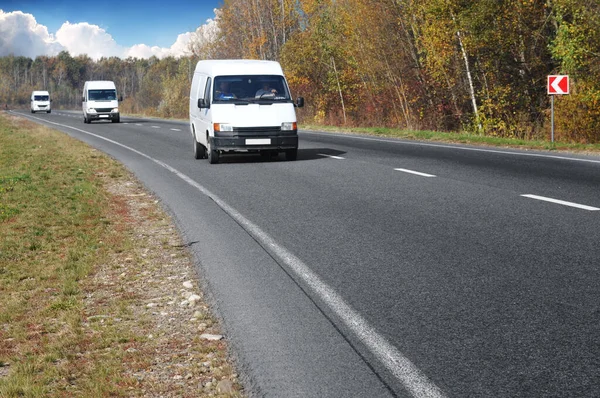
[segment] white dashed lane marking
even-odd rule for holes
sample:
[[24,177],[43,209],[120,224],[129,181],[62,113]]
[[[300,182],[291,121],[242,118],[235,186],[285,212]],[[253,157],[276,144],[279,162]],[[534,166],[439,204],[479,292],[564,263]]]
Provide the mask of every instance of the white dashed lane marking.
[[323,154],[320,153],[317,155],[327,157],[329,158],[341,160],[346,159],[343,157],[338,156]]
[[600,208],[575,203],[551,198],[540,196],[529,194],[523,194],[519,196],[554,203],[558,204],[590,211],[596,211],[600,210]]
[[406,173],[412,174],[424,177],[437,177],[434,175],[425,173],[411,170],[406,169],[402,168],[396,168],[393,170],[400,171]]
[[174,131],[181,131],[181,129],[172,128],[169,130]]

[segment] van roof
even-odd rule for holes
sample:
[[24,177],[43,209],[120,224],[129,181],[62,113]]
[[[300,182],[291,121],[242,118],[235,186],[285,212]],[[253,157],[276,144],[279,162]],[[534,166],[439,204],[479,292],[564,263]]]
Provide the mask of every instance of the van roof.
[[49,95],[49,92],[47,91],[34,91],[33,90],[32,95]]
[[107,81],[104,80],[100,81],[86,81],[84,87],[84,88],[87,87],[87,89],[116,89],[116,87],[113,81]]
[[212,76],[243,75],[283,75],[282,69],[279,63],[275,61],[253,60],[245,60],[236,59],[232,60],[202,60],[197,63],[195,70],[195,72],[201,72]]

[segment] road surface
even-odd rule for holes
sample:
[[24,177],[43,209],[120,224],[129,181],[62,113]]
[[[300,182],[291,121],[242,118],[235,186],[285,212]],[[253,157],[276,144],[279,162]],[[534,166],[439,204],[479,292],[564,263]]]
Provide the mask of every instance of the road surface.
[[600,397],[600,157],[408,141],[301,130],[298,161],[266,161],[255,155],[235,155],[214,166],[193,158],[192,139],[186,122],[123,117],[120,124],[101,122],[84,125],[81,113],[55,110],[50,114],[19,114],[69,134],[105,152],[125,164],[157,196],[172,215],[195,258],[202,280],[223,322],[243,380],[251,396],[316,397]]

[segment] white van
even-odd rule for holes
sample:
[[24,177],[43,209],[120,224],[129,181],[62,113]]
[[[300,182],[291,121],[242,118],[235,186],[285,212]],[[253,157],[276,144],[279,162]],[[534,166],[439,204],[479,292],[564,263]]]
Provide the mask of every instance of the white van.
[[118,101],[123,99],[117,97],[117,92],[116,87],[113,81],[86,81],[84,85],[82,101],[82,106],[84,123],[91,123],[92,120],[110,120],[114,123],[120,122],[120,116],[118,106]]
[[283,152],[287,160],[296,160],[298,147],[297,123],[295,108],[304,106],[304,99],[299,96],[294,104],[280,64],[274,61],[246,60],[204,60],[197,63],[193,77],[190,94],[190,128],[193,139],[195,159],[208,158],[210,163],[218,163],[220,156],[226,153],[238,151],[257,152],[267,158]]
[[51,103],[50,96],[48,91],[33,91],[31,95],[31,113],[42,112],[51,113]]

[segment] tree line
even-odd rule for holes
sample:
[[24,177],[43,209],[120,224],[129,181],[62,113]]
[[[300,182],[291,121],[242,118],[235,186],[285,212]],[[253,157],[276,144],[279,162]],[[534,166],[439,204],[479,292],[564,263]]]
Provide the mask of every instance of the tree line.
[[195,63],[200,59],[245,58],[281,61],[293,95],[306,97],[306,107],[299,112],[300,122],[352,126],[381,126],[449,131],[466,130],[493,136],[521,138],[547,138],[550,131],[550,100],[546,85],[548,74],[569,74],[571,83],[570,94],[555,97],[556,138],[563,141],[593,143],[600,142],[600,3],[596,0],[224,0],[217,14],[218,34],[211,39],[190,43],[190,57],[137,59],[103,58],[95,62],[86,56],[71,57],[66,51],[54,57],[27,58],[11,56],[0,58],[0,102],[25,105],[32,89],[49,89],[57,105],[72,108],[80,106],[81,89],[85,80],[100,79],[114,80],[125,99],[121,106],[124,112],[141,113],[170,117],[187,117],[189,88]]

